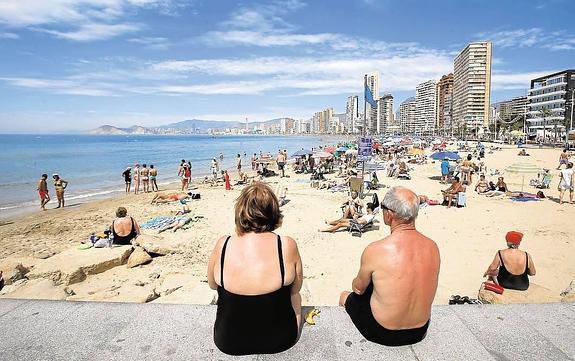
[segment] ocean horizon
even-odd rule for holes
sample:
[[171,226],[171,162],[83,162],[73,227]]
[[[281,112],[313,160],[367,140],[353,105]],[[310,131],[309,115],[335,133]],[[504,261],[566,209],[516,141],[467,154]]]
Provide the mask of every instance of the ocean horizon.
[[[320,136],[304,135],[113,135],[64,134],[0,134],[0,143],[2,147],[0,154],[0,191],[3,195],[0,200],[0,217],[23,207],[28,208],[38,206],[37,183],[42,173],[49,174],[48,184],[51,197],[55,198],[51,175],[56,172],[69,183],[66,193],[66,200],[87,200],[104,197],[123,191],[124,185],[122,174],[126,167],[136,164],[153,164],[158,171],[158,185],[177,181],[177,169],[181,159],[192,162],[192,178],[200,178],[211,174],[210,165],[212,158],[217,158],[221,152],[225,156],[221,168],[235,170],[235,161],[237,154],[241,154],[244,169],[251,169],[250,158],[253,153],[269,152],[275,157],[279,149],[287,149],[289,156],[298,149],[317,147],[323,144]],[[47,207],[51,207],[56,203],[52,200]]]

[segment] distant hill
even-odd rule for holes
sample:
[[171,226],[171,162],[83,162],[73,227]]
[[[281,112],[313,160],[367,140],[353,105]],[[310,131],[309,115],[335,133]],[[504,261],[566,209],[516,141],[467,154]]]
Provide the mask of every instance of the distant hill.
[[[135,125],[128,128],[122,128],[109,125],[105,125],[89,131],[88,134],[99,135],[121,135],[140,134],[163,135],[192,134],[206,134],[232,128],[237,128],[245,129],[245,123],[237,121],[215,121],[195,119],[191,119],[154,127],[146,127]],[[277,118],[261,122],[248,122],[248,129],[252,130],[255,126],[279,124],[282,118]]]

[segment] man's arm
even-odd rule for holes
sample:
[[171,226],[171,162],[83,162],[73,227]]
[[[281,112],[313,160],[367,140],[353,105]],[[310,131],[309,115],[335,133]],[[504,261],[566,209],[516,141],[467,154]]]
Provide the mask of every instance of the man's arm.
[[361,259],[360,269],[357,275],[352,282],[352,288],[353,292],[359,295],[363,294],[371,281],[371,275],[373,271],[372,258],[372,251],[369,245],[362,254]]

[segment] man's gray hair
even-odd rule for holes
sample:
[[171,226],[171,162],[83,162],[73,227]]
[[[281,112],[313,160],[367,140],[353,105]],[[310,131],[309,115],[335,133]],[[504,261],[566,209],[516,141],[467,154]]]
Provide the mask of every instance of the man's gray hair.
[[[419,205],[419,197],[405,187],[395,186],[390,189],[386,194],[382,202],[383,205],[394,213],[395,217],[405,222],[414,222],[418,215]],[[407,196],[411,193],[411,197]]]

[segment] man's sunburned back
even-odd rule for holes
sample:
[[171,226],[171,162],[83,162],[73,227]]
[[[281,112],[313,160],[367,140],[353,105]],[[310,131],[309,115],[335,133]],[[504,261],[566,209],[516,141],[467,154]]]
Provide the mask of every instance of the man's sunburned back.
[[396,233],[370,245],[367,251],[372,253],[376,257],[370,257],[373,261],[372,281],[374,285],[374,291],[370,302],[374,318],[384,327],[390,329],[409,329],[423,326],[430,318],[432,304],[437,287],[440,261],[439,251],[435,242],[414,230],[409,230]]

